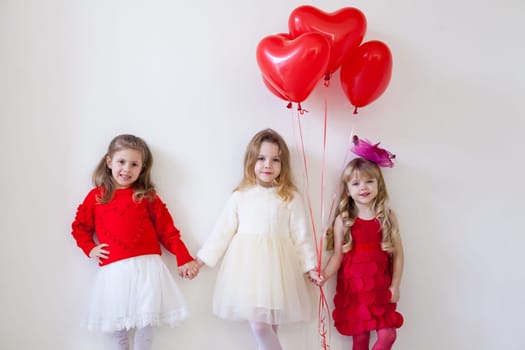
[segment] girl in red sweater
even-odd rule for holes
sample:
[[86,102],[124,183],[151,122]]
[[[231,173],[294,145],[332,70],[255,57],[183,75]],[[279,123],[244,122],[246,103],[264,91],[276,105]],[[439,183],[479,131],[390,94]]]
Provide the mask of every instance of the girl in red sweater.
[[129,350],[129,332],[135,329],[134,344],[136,350],[151,349],[153,326],[167,325],[174,326],[188,315],[183,297],[169,271],[161,259],[161,244],[177,258],[179,276],[192,279],[198,272],[198,267],[181,239],[179,230],[174,226],[173,220],[165,205],[157,194],[151,181],[152,155],[147,145],[141,138],[131,135],[119,135],[112,140],[106,153],[100,161],[93,175],[94,187],[87,195],[78,208],[72,227],[72,235],[85,254],[98,262],[100,268],[94,284],[90,310],[87,322],[87,329],[111,332],[114,349]]

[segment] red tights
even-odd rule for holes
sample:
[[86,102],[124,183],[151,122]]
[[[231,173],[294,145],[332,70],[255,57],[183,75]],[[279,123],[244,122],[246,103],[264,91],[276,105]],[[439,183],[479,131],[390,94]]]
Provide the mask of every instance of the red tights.
[[[390,350],[392,347],[396,339],[396,328],[385,328],[377,330],[377,339],[375,343],[372,348],[372,350]],[[366,332],[361,334],[353,336],[353,345],[352,350],[369,350],[370,332]]]

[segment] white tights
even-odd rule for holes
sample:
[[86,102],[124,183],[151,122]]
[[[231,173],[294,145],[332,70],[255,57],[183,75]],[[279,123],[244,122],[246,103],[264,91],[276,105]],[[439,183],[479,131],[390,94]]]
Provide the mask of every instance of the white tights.
[[258,345],[258,350],[282,350],[282,348],[278,336],[278,326],[264,323],[251,321],[250,326],[255,337]]
[[[152,346],[153,334],[153,328],[150,326],[145,326],[147,327],[137,329],[135,330],[134,341],[134,350],[150,350]],[[112,350],[130,350],[129,339],[129,335],[130,331],[123,329],[113,333],[111,338],[112,340]]]

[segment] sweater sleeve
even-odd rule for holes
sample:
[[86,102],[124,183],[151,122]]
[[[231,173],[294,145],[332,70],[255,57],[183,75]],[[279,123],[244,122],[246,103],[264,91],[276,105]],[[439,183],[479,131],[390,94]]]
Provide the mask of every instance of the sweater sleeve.
[[81,248],[88,258],[89,254],[96,244],[93,238],[95,231],[94,208],[96,201],[96,191],[92,190],[86,197],[82,203],[78,206],[75,218],[72,224],[72,237],[76,240],[77,246]]
[[177,260],[177,265],[180,266],[194,260],[183,241],[182,241],[180,232],[174,224],[173,219],[167,208],[165,203],[160,199],[158,195],[155,195],[153,202],[150,203],[150,215],[159,240],[166,249],[176,256]]
[[313,235],[310,234],[310,230],[308,228],[308,222],[305,214],[306,212],[302,200],[299,194],[295,193],[294,197],[288,205],[290,212],[290,233],[292,242],[296,249],[304,272],[309,271],[317,267],[317,261]]
[[230,198],[227,203],[213,229],[211,234],[197,254],[198,258],[203,261],[207,265],[213,267],[224,254],[228,247],[231,240],[236,232],[238,227],[237,203],[236,200],[237,196],[235,192]]

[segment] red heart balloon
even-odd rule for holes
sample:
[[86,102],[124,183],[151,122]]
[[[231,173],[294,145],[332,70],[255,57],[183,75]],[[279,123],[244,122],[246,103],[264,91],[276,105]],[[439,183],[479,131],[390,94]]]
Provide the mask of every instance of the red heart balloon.
[[269,90],[272,93],[276,96],[286,101],[291,101],[291,99],[287,96],[280,93],[263,75],[262,78],[265,85]]
[[347,97],[356,108],[364,106],[377,99],[386,89],[390,81],[392,70],[392,55],[387,45],[380,41],[369,41],[359,46],[355,52],[344,60],[341,66],[340,78],[342,87]]
[[258,43],[256,54],[258,64],[263,74],[263,78],[266,83],[270,85],[270,91],[280,97],[285,97],[287,100],[300,103],[306,99],[326,71],[329,57],[329,44],[326,38],[322,35],[318,33],[306,33],[294,39],[285,34],[272,35],[264,38]]
[[327,72],[329,74],[333,73],[339,68],[344,57],[354,51],[362,41],[364,37],[367,25],[365,16],[358,8],[346,7],[332,13],[326,13],[312,6],[306,5],[299,7],[292,11],[289,17],[289,30],[292,37],[296,37],[304,33],[311,32],[317,32],[323,34],[328,38],[330,46],[330,57]]

